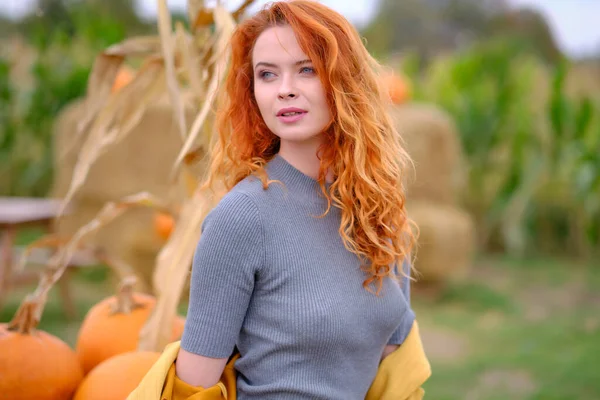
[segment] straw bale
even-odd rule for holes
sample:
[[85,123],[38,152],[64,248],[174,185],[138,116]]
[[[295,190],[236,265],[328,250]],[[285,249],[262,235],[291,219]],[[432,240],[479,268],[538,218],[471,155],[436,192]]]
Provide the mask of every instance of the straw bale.
[[[148,107],[141,121],[125,139],[107,149],[91,167],[85,183],[79,192],[80,196],[107,201],[142,191],[146,191],[163,198],[172,186],[169,180],[171,168],[182,145],[182,141],[167,98],[163,97],[156,103]],[[77,101],[67,107],[57,120],[54,139],[54,149],[55,169],[58,175],[54,187],[54,191],[58,196],[66,193],[64,186],[69,183],[83,140],[77,140],[76,125],[83,113],[83,102]],[[191,109],[186,109],[186,119],[189,125],[195,116]],[[195,170],[199,174],[204,166],[200,163]],[[69,150],[61,159],[60,155],[67,150]],[[183,190],[180,195],[184,195]]]
[[407,209],[409,217],[415,221],[419,228],[419,237],[415,265],[418,272],[417,283],[442,283],[463,278],[470,270],[476,246],[475,227],[474,220],[467,212],[453,206],[424,201],[407,202]]
[[[94,218],[106,202],[118,200],[125,196],[145,191],[167,200],[176,201],[186,195],[184,185],[178,185],[175,195],[168,197],[172,184],[169,180],[171,168],[182,145],[182,141],[167,98],[163,99],[148,108],[140,124],[121,142],[111,147],[92,165],[87,178],[74,200],[73,212],[58,223],[56,229],[61,234],[72,234],[79,228]],[[140,290],[150,291],[156,256],[164,243],[153,229],[154,210],[140,208],[129,210],[101,229],[89,241],[129,263],[140,279]],[[83,102],[75,101],[64,109],[55,121],[54,146],[55,177],[51,195],[58,197],[64,196],[67,192],[78,154],[84,139],[76,139],[76,124],[83,112]],[[205,165],[201,161],[194,169],[198,174]],[[188,109],[186,117],[189,124],[194,116]]]
[[81,100],[76,100],[64,106],[64,107],[57,115],[54,121],[52,142],[53,164],[53,180],[51,190],[52,196],[60,197],[67,193],[72,173],[77,160],[78,153],[82,145],[84,134],[79,137],[75,135],[75,126],[81,113],[83,108],[83,104]]
[[407,173],[406,185],[408,198],[430,200],[445,204],[457,204],[461,190],[466,180],[460,141],[456,126],[451,116],[433,104],[413,103],[408,103],[403,105],[392,107],[390,113],[393,120],[404,142],[404,146],[413,160],[414,166]]

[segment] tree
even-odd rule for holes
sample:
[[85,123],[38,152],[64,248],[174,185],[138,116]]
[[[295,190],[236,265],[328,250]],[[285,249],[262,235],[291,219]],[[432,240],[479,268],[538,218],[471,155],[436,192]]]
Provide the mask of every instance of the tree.
[[506,0],[382,0],[379,4],[379,10],[375,17],[362,33],[367,40],[368,47],[376,55],[386,55],[391,53],[409,50],[417,53],[423,60],[435,53],[462,48],[482,39],[486,39],[496,34],[490,27],[490,22],[495,20],[509,12],[510,8]]
[[431,42],[435,38],[437,17],[431,8],[422,0],[405,0],[401,1],[391,0],[382,0],[380,5],[379,11],[371,23],[361,32],[367,41],[367,46],[374,55],[382,55],[406,49],[417,50],[422,56],[429,52]]
[[496,35],[502,35],[511,36],[521,41],[528,51],[532,51],[544,60],[555,65],[564,57],[558,46],[555,38],[544,16],[539,12],[531,8],[519,8],[496,16],[490,25],[492,32]]

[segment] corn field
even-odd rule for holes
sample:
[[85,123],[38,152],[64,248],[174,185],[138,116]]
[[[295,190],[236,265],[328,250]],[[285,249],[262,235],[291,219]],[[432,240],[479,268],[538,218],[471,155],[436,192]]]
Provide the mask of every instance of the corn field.
[[[406,57],[403,67],[413,78],[416,99],[439,104],[456,119],[467,163],[468,185],[462,201],[476,217],[481,244],[488,249],[499,248],[512,254],[536,253],[571,254],[589,258],[600,243],[600,96],[591,89],[586,93],[573,94],[569,84],[577,78],[577,68],[566,61],[552,68],[530,55],[519,54],[506,42],[496,42],[478,46],[462,53],[439,59],[430,65],[421,73],[416,73],[418,60]],[[600,85],[600,69],[596,69],[596,79]]]

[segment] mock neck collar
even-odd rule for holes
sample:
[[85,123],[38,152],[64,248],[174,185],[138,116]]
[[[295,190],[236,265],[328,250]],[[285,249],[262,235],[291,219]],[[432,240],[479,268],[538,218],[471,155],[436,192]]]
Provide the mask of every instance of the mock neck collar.
[[[276,154],[266,165],[266,171],[270,180],[279,180],[285,185],[285,189],[292,197],[314,202],[318,202],[326,204],[327,200],[323,194],[317,180],[303,173],[292,165],[280,155]],[[329,182],[325,184],[327,191],[332,186]]]

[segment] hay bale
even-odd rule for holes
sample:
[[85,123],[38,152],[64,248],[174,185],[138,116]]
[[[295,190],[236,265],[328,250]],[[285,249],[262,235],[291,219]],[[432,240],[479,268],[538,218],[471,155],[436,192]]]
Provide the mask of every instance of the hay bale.
[[[142,120],[127,137],[117,144],[110,147],[91,167],[86,181],[79,191],[79,196],[108,201],[145,190],[163,198],[171,187],[169,176],[173,162],[180,149],[182,143],[176,122],[174,121],[168,98],[163,97],[147,109]],[[80,150],[84,140],[76,137],[76,125],[83,112],[83,101],[75,101],[60,114],[55,125],[54,145],[55,168],[58,175],[52,191],[58,195],[65,195]],[[187,125],[191,125],[195,115],[189,108],[186,112]],[[200,164],[196,168],[196,172],[200,173],[204,167]],[[180,196],[184,195],[182,186]]]
[[443,283],[464,277],[470,270],[475,251],[475,225],[472,217],[466,212],[454,206],[422,201],[407,204],[407,210],[409,217],[415,221],[419,228],[419,237],[415,265],[418,272],[417,283]]
[[83,106],[82,100],[76,100],[63,107],[54,120],[52,141],[53,169],[53,180],[51,190],[51,197],[61,197],[67,194],[74,167],[77,161],[78,154],[82,145],[84,135],[78,136],[75,135],[75,126],[82,112]]
[[406,186],[408,199],[415,200],[420,199],[434,201],[445,204],[457,204],[466,179],[463,164],[462,150],[458,133],[453,119],[445,112],[435,105],[429,104],[409,103],[404,105],[392,107],[390,111],[391,116],[403,140],[407,151],[413,160],[415,170],[410,170],[407,175]]
[[[182,144],[181,138],[167,98],[163,98],[148,108],[142,120],[124,140],[109,148],[91,167],[87,179],[74,199],[74,211],[58,223],[56,229],[60,234],[71,234],[95,217],[107,201],[114,201],[131,194],[146,191],[166,200],[172,186],[169,180],[169,173]],[[150,292],[155,259],[164,242],[153,229],[154,210],[140,208],[127,212],[103,228],[91,238],[91,243],[122,259],[132,267],[140,279],[139,289]],[[55,177],[52,190],[52,196],[61,197],[66,194],[83,140],[76,138],[76,125],[82,114],[83,101],[75,101],[62,111],[55,122],[54,141],[54,165]],[[171,200],[185,197],[185,188],[180,184]],[[190,109],[186,111],[188,127],[195,116]],[[194,169],[199,174],[205,164],[199,163]]]

